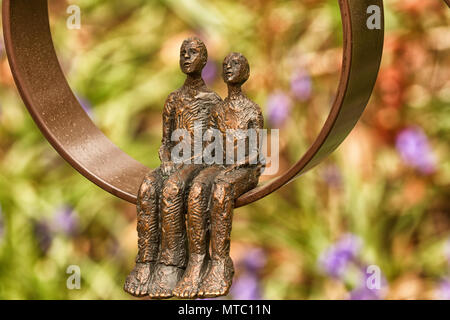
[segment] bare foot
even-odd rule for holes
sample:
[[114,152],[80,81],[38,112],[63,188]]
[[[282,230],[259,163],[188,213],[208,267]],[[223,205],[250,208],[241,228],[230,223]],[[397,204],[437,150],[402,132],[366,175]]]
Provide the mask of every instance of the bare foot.
[[163,264],[159,263],[156,267],[151,281],[149,287],[148,293],[150,298],[155,299],[167,299],[173,297],[173,290],[177,283],[184,273],[184,269],[174,266],[167,266]]
[[205,259],[205,255],[191,254],[189,260],[187,268],[182,278],[178,283],[173,292],[174,295],[180,298],[195,299],[197,295],[202,276],[204,273],[207,266],[207,259]]
[[234,273],[234,269],[232,259],[228,257],[222,260],[213,260],[211,267],[208,273],[202,282],[199,289],[198,293],[198,297],[203,298],[212,298],[227,295],[229,291],[231,286]]
[[151,275],[152,263],[140,263],[138,262],[125,281],[124,290],[130,294],[134,296],[139,297],[146,296],[148,293],[148,286]]

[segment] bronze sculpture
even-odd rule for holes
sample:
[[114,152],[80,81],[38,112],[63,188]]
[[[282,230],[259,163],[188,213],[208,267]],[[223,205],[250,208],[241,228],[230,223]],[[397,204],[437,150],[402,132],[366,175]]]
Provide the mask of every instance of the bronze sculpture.
[[[207,61],[207,50],[203,42],[197,38],[190,38],[183,42],[180,52],[180,68],[188,76],[182,87],[169,95],[164,107],[163,116],[163,132],[162,145],[159,153],[162,164],[159,168],[146,175],[139,191],[137,207],[138,217],[138,254],[136,260],[136,267],[127,278],[124,289],[131,294],[137,296],[144,296],[148,294],[153,297],[167,298],[172,296],[172,290],[183,273],[186,265],[186,236],[184,216],[184,195],[189,184],[202,167],[202,164],[182,163],[175,163],[171,158],[171,153],[174,143],[171,139],[174,131],[178,129],[186,130],[190,135],[194,134],[196,122],[205,127],[208,122],[211,106],[215,105],[221,101],[219,96],[207,88],[201,76],[201,72]],[[205,131],[206,127],[199,130]]]
[[[241,87],[248,79],[250,70],[247,59],[241,54],[233,53],[225,58],[223,66],[223,77],[228,87],[229,95],[224,101],[216,94],[207,88],[201,76],[201,72],[207,61],[207,49],[199,38],[190,38],[183,42],[180,52],[180,68],[188,76],[183,86],[168,97],[163,110],[163,135],[160,153],[161,167],[146,175],[139,191],[137,207],[138,254],[135,267],[126,280],[124,290],[131,294],[139,297],[147,295],[155,299],[169,298],[175,295],[182,298],[215,297],[227,294],[230,288],[234,272],[232,260],[229,255],[232,215],[235,199],[257,185],[262,166],[259,162],[258,145],[251,156],[249,131],[254,130],[257,145],[260,131],[264,127],[261,109],[243,94]],[[232,159],[222,150],[218,163],[205,164],[204,155],[208,145],[203,142],[203,137],[207,130],[216,130],[220,141],[215,141],[219,147],[230,146]],[[174,153],[176,142],[184,145],[181,151],[188,149],[176,162]],[[243,157],[235,158],[240,138],[244,144]],[[196,130],[200,130],[201,142],[200,149],[195,148]],[[188,132],[180,141],[173,136],[179,129]],[[209,230],[211,234],[211,259],[209,255]],[[231,134],[238,130],[242,131],[240,135]],[[187,224],[184,218],[187,210]]]

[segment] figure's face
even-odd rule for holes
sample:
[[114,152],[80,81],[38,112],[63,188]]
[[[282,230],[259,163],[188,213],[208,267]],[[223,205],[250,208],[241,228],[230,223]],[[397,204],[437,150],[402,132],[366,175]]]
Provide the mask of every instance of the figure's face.
[[198,73],[201,72],[205,64],[205,61],[203,61],[202,50],[201,46],[195,41],[186,42],[182,45],[180,53],[180,66],[183,73],[188,74]]
[[243,84],[247,79],[246,70],[247,66],[247,62],[238,55],[236,54],[231,54],[224,60],[223,67],[223,78],[226,83],[233,84]]

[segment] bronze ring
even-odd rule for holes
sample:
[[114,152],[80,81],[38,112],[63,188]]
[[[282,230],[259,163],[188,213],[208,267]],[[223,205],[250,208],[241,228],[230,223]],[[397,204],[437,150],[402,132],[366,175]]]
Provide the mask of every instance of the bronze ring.
[[[58,62],[50,32],[47,0],[3,0],[3,26],[6,50],[14,78],[22,98],[33,118],[44,135],[61,156],[83,175],[103,189],[122,199],[135,203],[139,186],[149,169],[126,154],[111,142],[95,125],[83,110],[70,88]],[[339,0],[344,32],[344,50],[341,77],[338,91],[329,116],[317,139],[302,158],[281,176],[241,196],[236,202],[236,208],[259,200],[317,165],[338,147],[355,126],[367,104],[372,92],[378,73],[381,61],[384,37],[384,20],[380,29],[370,30],[366,24],[368,17],[367,8],[371,5],[379,6],[383,18],[383,0]]]

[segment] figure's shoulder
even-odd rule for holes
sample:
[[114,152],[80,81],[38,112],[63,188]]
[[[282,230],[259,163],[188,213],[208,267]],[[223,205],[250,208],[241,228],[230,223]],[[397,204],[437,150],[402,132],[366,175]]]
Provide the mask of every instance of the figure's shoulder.
[[203,97],[203,98],[210,101],[214,103],[217,103],[222,102],[222,98],[215,92],[211,89],[207,87],[199,94]]
[[258,115],[261,114],[262,116],[262,110],[260,106],[256,103],[250,100],[251,106],[252,111],[256,114]]
[[214,95],[216,100],[220,102],[223,102],[223,100],[216,92],[212,91]]
[[173,103],[179,99],[180,95],[180,93],[181,89],[177,89],[177,90],[169,94],[166,100],[166,103]]
[[180,96],[181,90],[182,89],[178,89],[172,92],[168,95],[168,99],[175,99]]
[[259,123],[262,127],[264,122],[262,110],[258,104],[246,97],[246,104],[245,108],[246,118],[248,122],[250,122]]
[[249,115],[253,117],[257,116],[262,115],[262,111],[259,105],[246,96],[245,97],[245,108],[244,108]]

